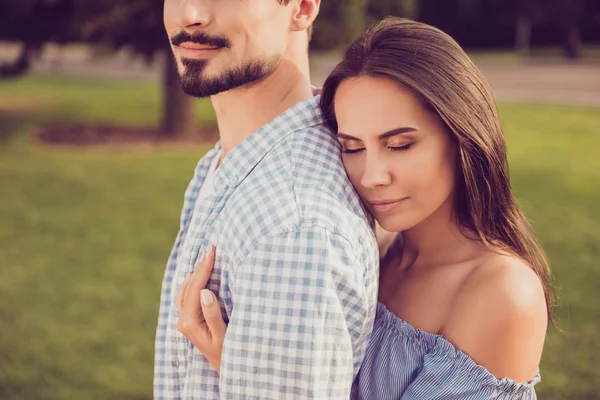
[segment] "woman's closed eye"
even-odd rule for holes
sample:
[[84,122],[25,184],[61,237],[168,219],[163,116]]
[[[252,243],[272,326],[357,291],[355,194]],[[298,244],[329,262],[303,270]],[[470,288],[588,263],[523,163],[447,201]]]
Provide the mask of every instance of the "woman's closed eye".
[[342,152],[346,154],[353,154],[358,153],[364,150],[365,149],[363,143],[359,141],[353,140],[343,140],[345,141],[341,141],[342,148]]
[[364,148],[347,148],[343,147],[342,149],[342,153],[347,154],[354,154],[359,153],[365,150]]
[[387,148],[392,151],[405,151],[410,149],[413,145],[413,143],[408,143],[408,144],[400,146],[388,146]]
[[[343,144],[342,145],[342,153],[347,154],[356,154],[361,152],[365,150],[364,146],[350,146]],[[399,146],[387,146],[386,149],[390,151],[404,151],[408,150],[412,147],[413,143],[410,143],[405,145]]]

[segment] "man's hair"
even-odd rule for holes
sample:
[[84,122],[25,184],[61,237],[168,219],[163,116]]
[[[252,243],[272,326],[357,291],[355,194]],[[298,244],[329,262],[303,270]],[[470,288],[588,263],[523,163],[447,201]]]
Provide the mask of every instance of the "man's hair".
[[[311,24],[307,30],[308,37],[309,43],[311,39],[313,31],[313,25]],[[278,0],[281,5],[286,6],[290,3],[291,0]]]

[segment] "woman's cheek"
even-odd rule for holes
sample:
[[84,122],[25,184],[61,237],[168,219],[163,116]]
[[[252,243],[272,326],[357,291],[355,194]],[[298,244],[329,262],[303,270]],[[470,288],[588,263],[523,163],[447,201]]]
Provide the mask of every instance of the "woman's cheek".
[[359,189],[359,187],[364,169],[364,166],[361,166],[361,161],[356,157],[351,156],[347,155],[343,155],[342,158],[343,164],[347,174],[351,182],[356,189]]
[[422,157],[415,161],[413,166],[414,171],[418,171],[413,182],[413,187],[420,200],[432,207],[432,211],[441,205],[447,198],[452,190],[453,182],[451,174],[448,170],[452,167],[448,165],[446,155],[438,151],[431,151],[426,157]]

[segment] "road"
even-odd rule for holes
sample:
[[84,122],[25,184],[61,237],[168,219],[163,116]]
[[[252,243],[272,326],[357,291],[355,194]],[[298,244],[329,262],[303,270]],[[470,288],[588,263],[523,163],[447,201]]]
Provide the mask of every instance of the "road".
[[[558,60],[543,62],[514,62],[482,60],[476,62],[487,78],[498,100],[509,102],[533,102],[600,107],[600,61],[573,63]],[[161,78],[161,57],[149,65],[142,59],[133,57],[124,52],[109,56],[95,54],[87,47],[60,48],[49,46],[42,59],[34,64],[33,70],[40,73],[114,79],[123,79],[157,81]],[[314,84],[320,85],[338,60],[334,57],[318,55],[311,58],[312,79]],[[15,46],[0,43],[0,62],[14,56],[18,50]]]

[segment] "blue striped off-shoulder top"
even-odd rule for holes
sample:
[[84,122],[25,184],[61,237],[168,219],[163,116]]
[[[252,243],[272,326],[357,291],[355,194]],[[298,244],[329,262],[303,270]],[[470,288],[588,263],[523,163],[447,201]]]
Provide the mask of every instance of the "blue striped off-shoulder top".
[[540,380],[539,371],[530,383],[518,383],[507,378],[498,379],[443,337],[418,330],[392,313],[383,304],[378,303],[373,332],[361,369],[353,384],[350,399],[373,400],[429,400],[438,399],[467,400],[500,399],[533,400],[537,398],[534,387]]

